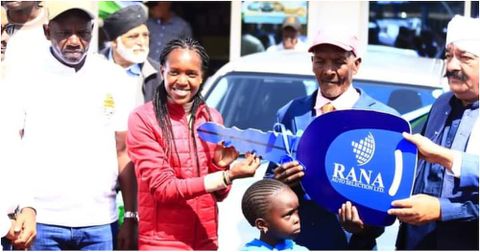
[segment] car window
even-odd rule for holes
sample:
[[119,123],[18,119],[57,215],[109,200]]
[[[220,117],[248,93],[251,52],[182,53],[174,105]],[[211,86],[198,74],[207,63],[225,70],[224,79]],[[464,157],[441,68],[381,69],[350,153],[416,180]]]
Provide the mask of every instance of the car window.
[[428,118],[428,114],[426,113],[410,121],[412,132],[412,134],[421,133],[422,133],[423,128]]
[[428,105],[432,104],[441,93],[441,89],[429,87],[418,86],[402,84],[384,83],[360,80],[354,80],[354,86],[361,89],[374,98],[379,101],[397,110],[400,114],[404,114]]
[[223,117],[225,126],[230,127],[235,126],[242,129],[250,128],[254,128],[266,131],[271,130],[276,120],[276,111],[291,100],[298,97],[302,97],[313,93],[316,89],[316,83],[314,80],[296,76],[245,74],[229,74],[219,79],[212,87],[206,96],[207,104],[219,110]]

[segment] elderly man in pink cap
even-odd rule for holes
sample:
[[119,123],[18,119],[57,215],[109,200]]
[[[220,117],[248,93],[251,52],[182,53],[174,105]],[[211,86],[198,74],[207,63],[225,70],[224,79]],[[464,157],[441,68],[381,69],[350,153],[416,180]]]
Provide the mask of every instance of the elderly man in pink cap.
[[433,105],[422,134],[412,135],[404,133],[404,137],[417,145],[420,158],[417,168],[417,174],[413,194],[410,198],[392,202],[393,209],[389,210],[390,214],[397,216],[402,223],[397,238],[397,248],[411,250],[415,249],[428,250],[479,250],[479,207],[478,203],[479,195],[478,184],[480,123],[478,119],[479,95],[480,20],[461,16],[456,16],[448,23],[445,60],[446,66],[446,74],[451,92],[446,93],[438,98]]
[[[312,95],[295,99],[277,111],[277,120],[295,134],[299,131],[303,131],[312,120],[316,117],[334,110],[341,110],[354,108],[380,111],[398,115],[396,111],[369,96],[363,91],[352,86],[352,78],[359,71],[361,63],[358,38],[355,33],[342,27],[331,27],[318,31],[312,46],[308,50],[312,55],[312,69],[316,77],[319,88]],[[304,175],[303,168],[296,160],[279,166],[271,163],[268,168],[265,177],[277,179],[291,186],[300,200],[299,212],[302,230],[295,242],[312,250],[344,250],[348,249],[363,250],[370,250],[376,248],[376,237],[383,233],[383,228],[371,227],[364,225],[356,209],[350,202],[346,202],[339,211],[340,217],[315,204],[304,192],[299,182]]]

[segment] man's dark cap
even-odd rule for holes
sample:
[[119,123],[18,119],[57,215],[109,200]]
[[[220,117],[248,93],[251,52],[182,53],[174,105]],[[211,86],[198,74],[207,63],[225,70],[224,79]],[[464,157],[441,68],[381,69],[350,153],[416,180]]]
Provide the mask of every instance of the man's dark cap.
[[126,33],[130,30],[141,25],[146,23],[147,19],[147,14],[143,7],[139,5],[130,5],[115,12],[108,17],[104,21],[103,28],[109,40],[112,41],[118,37]]

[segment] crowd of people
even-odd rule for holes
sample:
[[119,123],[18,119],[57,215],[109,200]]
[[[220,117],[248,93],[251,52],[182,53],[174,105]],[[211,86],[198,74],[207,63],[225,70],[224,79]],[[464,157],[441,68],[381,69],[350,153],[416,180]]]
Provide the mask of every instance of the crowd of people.
[[[97,54],[90,50],[96,17],[94,1],[2,2],[2,69],[0,91],[0,116],[3,120],[0,135],[0,150],[2,161],[0,169],[0,229],[3,249],[60,250],[218,250],[218,203],[226,198],[235,180],[254,176],[260,164],[260,157],[248,151],[241,160],[236,149],[223,142],[214,144],[201,141],[196,129],[205,122],[223,123],[222,114],[207,106],[201,94],[209,64],[209,55],[200,43],[192,38],[189,25],[171,12],[169,3],[152,2],[127,6],[113,13],[102,22],[109,45]],[[401,223],[396,244],[397,249],[420,250],[479,250],[478,186],[480,123],[478,119],[480,36],[480,19],[456,16],[448,23],[445,62],[450,91],[439,97],[432,107],[422,134],[404,134],[404,138],[418,147],[419,159],[412,197],[394,201],[388,213],[398,218]],[[384,232],[384,227],[365,225],[353,202],[346,201],[334,214],[314,203],[300,185],[306,169],[297,160],[281,164],[270,163],[263,179],[255,183],[245,192],[241,205],[246,221],[260,231],[259,238],[245,244],[241,250],[375,250],[377,238]],[[309,48],[298,42],[299,21],[289,16],[283,23],[283,42],[269,50],[304,50],[311,53],[312,69],[319,88],[310,96],[296,98],[278,110],[277,119],[291,132],[303,131],[314,118],[335,110],[358,109],[373,110],[398,115],[396,111],[353,86],[352,78],[361,70],[362,56],[359,51],[359,37],[351,30],[333,25],[319,29]],[[125,210],[123,223],[119,226],[116,196],[119,191],[122,195]]]

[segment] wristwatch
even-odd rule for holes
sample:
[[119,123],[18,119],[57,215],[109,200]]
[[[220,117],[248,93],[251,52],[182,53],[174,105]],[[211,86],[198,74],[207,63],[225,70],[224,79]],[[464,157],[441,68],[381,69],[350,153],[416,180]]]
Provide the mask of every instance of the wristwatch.
[[124,219],[134,219],[138,221],[139,219],[138,212],[128,211],[127,210],[124,214]]

